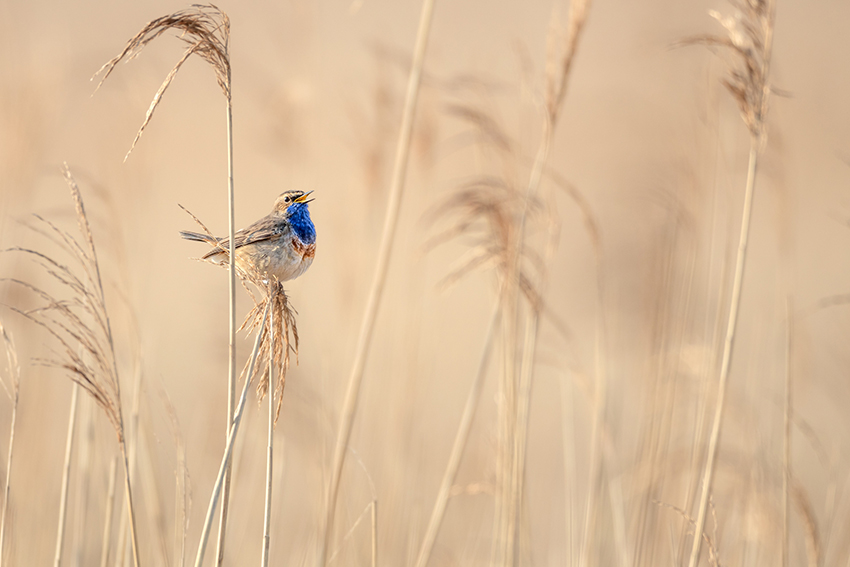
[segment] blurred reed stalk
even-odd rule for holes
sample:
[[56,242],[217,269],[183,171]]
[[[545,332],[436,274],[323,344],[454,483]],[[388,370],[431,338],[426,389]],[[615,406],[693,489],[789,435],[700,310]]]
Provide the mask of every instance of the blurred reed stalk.
[[74,383],[85,390],[104,411],[115,431],[124,464],[125,492],[135,567],[139,567],[139,550],[131,484],[131,472],[128,461],[128,449],[121,401],[120,384],[114,342],[94,241],[79,189],[66,163],[62,170],[76,208],[79,231],[83,237],[84,244],[49,221],[35,215],[42,224],[42,233],[66,252],[83,274],[79,277],[73,270],[45,254],[31,249],[13,248],[9,251],[20,252],[32,257],[59,286],[69,292],[71,299],[61,299],[29,283],[14,279],[10,281],[27,289],[44,302],[43,306],[26,311],[17,308],[13,309],[52,335],[62,345],[63,355],[48,359],[36,359],[40,363],[67,371]]
[[[568,80],[590,4],[590,0],[573,0],[570,5],[566,35],[556,34],[557,22],[553,17],[553,29],[549,36],[549,54],[545,74],[544,113],[540,140],[525,191],[518,230],[509,242],[507,267],[502,300],[504,343],[504,370],[501,391],[500,416],[503,452],[501,460],[500,498],[496,504],[499,527],[494,543],[500,546],[501,565],[515,565],[519,563],[520,516],[525,488],[525,464],[529,411],[539,319],[542,307],[541,294],[545,272],[545,261],[537,284],[531,283],[533,293],[529,293],[529,307],[526,313],[525,331],[519,368],[516,361],[516,347],[519,336],[518,320],[521,285],[520,260],[524,246],[526,222],[531,203],[538,191],[548,157],[560,110],[566,95]],[[598,422],[603,417],[605,384],[604,376],[598,373],[593,446],[600,456]]]
[[8,514],[9,504],[15,432],[20,383],[20,368],[17,356],[17,351],[11,336],[0,321],[0,334],[3,340],[6,359],[6,365],[10,382],[7,386],[6,380],[0,379],[0,384],[10,399],[11,405],[11,414],[8,451],[6,469],[6,475],[3,493],[3,507],[0,513],[0,567],[4,565],[5,535],[6,518]]
[[[267,458],[264,519],[263,526],[263,542],[261,560],[262,567],[268,567],[269,563],[270,532],[273,474],[273,451],[275,416],[275,409],[274,402],[275,388],[268,387],[268,394],[269,409],[268,414],[268,435]],[[274,372],[274,356],[268,356],[268,381],[273,384]],[[274,343],[274,314],[273,310],[270,314],[270,322],[271,342]],[[269,296],[273,293],[270,284],[269,289]]]
[[74,441],[74,434],[75,430],[78,405],[78,397],[79,387],[76,381],[72,386],[72,395],[70,405],[69,419],[67,432],[63,468],[61,483],[59,513],[54,560],[54,567],[60,567],[64,545],[65,527],[67,514],[68,492]]
[[427,567],[438,534],[443,520],[451,492],[467,442],[485,378],[493,340],[499,317],[499,303],[495,307],[489,324],[476,375],[470,388],[446,468],[444,472],[437,496],[416,562],[416,567]]
[[[226,439],[229,434],[234,419],[236,382],[236,274],[234,250],[235,209],[233,162],[231,67],[229,53],[230,22],[226,13],[215,6],[211,5],[194,5],[191,9],[178,11],[151,21],[127,43],[123,51],[104,65],[94,76],[102,74],[98,89],[122,59],[131,60],[137,56],[146,45],[169,29],[181,32],[180,39],[189,46],[168,74],[155,95],[125,159],[129,156],[151,119],[165,92],[186,60],[195,53],[212,66],[218,83],[226,99],[226,125],[228,172],[229,300],[229,343],[228,400],[226,426]],[[223,558],[230,488],[231,468],[227,467],[218,536],[217,565],[221,565]]]
[[792,477],[791,466],[791,427],[792,405],[792,372],[793,322],[793,315],[792,300],[790,294],[786,299],[786,346],[783,422],[783,465],[781,501],[782,505],[782,531],[781,554],[781,567],[788,567],[788,549],[790,516],[789,511],[789,486]]
[[117,454],[111,461],[110,465],[108,486],[105,509],[105,514],[102,541],[100,567],[107,567],[109,552],[109,546],[111,539],[111,534],[112,520],[114,508],[115,492],[117,465]]
[[740,234],[719,380],[717,400],[703,473],[701,493],[689,563],[689,567],[696,567],[698,563],[719,444],[719,440],[725,406],[725,398],[740,303],[759,154],[765,142],[766,120],[770,88],[768,80],[772,48],[775,8],[774,0],[738,0],[731,2],[736,11],[735,16],[723,17],[718,12],[710,12],[726,30],[727,36],[704,36],[691,39],[687,43],[697,43],[726,49],[738,60],[738,66],[732,65],[723,83],[738,103],[742,118],[750,133],[750,148]]
[[360,389],[367,356],[388,270],[401,204],[421,78],[430,29],[435,0],[423,0],[404,106],[385,218],[375,271],[359,335],[351,372],[341,414],[334,453],[323,535],[317,564],[322,567],[327,564],[328,549],[331,537],[340,481],[357,407]]

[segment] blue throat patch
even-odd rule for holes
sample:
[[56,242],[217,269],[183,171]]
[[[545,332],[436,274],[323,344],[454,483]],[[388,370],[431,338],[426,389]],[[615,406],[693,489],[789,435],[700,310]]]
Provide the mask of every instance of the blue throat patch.
[[305,244],[314,244],[316,240],[316,233],[314,225],[310,217],[308,207],[306,203],[295,203],[289,206],[287,210],[290,224],[296,236]]

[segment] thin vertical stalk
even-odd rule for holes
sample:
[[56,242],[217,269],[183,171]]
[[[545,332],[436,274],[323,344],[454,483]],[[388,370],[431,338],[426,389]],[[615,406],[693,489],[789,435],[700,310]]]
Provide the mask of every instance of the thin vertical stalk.
[[[226,436],[228,436],[233,420],[235,400],[236,378],[236,286],[235,259],[235,204],[233,166],[233,153],[231,83],[231,72],[228,66],[227,73],[227,83],[228,87],[226,120],[227,126],[228,178],[228,192],[229,280],[229,363],[227,421]],[[225,474],[216,556],[216,565],[221,566],[223,562],[227,516],[229,505],[230,487],[232,471],[232,466],[229,462]]]
[[495,330],[498,321],[499,311],[499,303],[494,308],[488,328],[484,346],[479,362],[478,370],[471,386],[458,428],[449,458],[425,534],[416,563],[416,567],[426,567],[444,517],[451,488],[454,483],[463,453],[466,445],[485,377]]
[[525,482],[525,467],[527,447],[528,424],[530,415],[530,404],[533,379],[533,370],[536,347],[537,334],[539,329],[539,315],[536,310],[532,309],[526,325],[522,359],[519,377],[517,404],[517,421],[514,433],[511,493],[511,498],[509,514],[509,529],[511,544],[510,565],[518,564],[518,552],[515,541],[521,541],[520,532],[521,527],[520,518]]
[[2,567],[5,542],[5,530],[6,518],[8,513],[10,492],[11,470],[14,445],[17,411],[18,393],[17,388],[14,394],[9,439],[9,449],[7,458],[6,475],[4,490],[4,495],[2,517],[0,520],[0,567]]
[[58,567],[61,565],[67,509],[68,495],[68,490],[74,439],[74,433],[78,403],[78,395],[80,386],[75,382],[72,388],[72,394],[67,435],[61,487],[59,517],[54,562],[54,566]]
[[114,456],[110,465],[104,524],[102,540],[101,556],[100,567],[107,567],[113,513],[116,487],[116,478],[118,457]]
[[693,543],[688,567],[696,567],[698,563],[709,500],[725,403],[725,396],[737,322],[744,272],[754,190],[760,149],[764,140],[765,122],[770,91],[769,76],[772,48],[775,6],[775,0],[767,0],[763,53],[760,77],[761,81],[759,100],[755,102],[754,117],[748,125],[751,139],[747,180],[745,190],[741,228],[731,297],[731,301],[719,381],[717,401],[703,478],[700,504],[696,518]]
[[74,525],[73,544],[71,566],[78,567],[81,563],[85,546],[84,541],[86,530],[86,510],[89,497],[89,491],[91,472],[91,455],[94,438],[94,428],[93,417],[94,407],[83,397],[80,402],[81,406],[79,410],[81,414],[81,443],[79,449],[77,464],[77,470],[78,482],[76,498],[76,517],[73,521]]
[[126,442],[122,436],[120,443],[120,447],[123,457],[125,472],[124,476],[125,482],[125,493],[128,509],[128,514],[130,525],[132,549],[135,567],[139,567],[140,563],[139,556],[139,550],[136,537],[137,532],[131,485],[131,478]]
[[[19,396],[19,382],[13,377],[11,396],[12,400],[12,409],[9,438],[9,445],[6,468],[6,476],[3,494],[3,506],[2,515],[0,515],[0,567],[2,567],[4,563],[3,559],[5,546],[5,527],[9,506],[10,490],[11,472],[12,468],[16,421]],[[10,372],[14,374],[17,370],[13,367],[12,356],[7,349],[9,357]],[[5,335],[5,331],[0,324],[0,331]]]
[[584,531],[581,549],[581,567],[589,567],[595,528],[597,507],[601,490],[601,478],[604,455],[602,446],[605,409],[607,405],[607,375],[605,370],[603,353],[605,336],[604,313],[599,313],[600,320],[596,330],[595,353],[595,361],[597,380],[594,390],[593,407],[593,417],[591,435],[590,466],[588,476],[588,496],[585,514]]
[[340,480],[355,416],[363,374],[386,278],[400,211],[419,89],[435,0],[423,0],[401,125],[395,158],[391,185],[376,267],[366,309],[363,317],[353,364],[343,405],[334,453],[331,482],[328,497],[324,533],[318,561],[320,567],[325,565],[331,536]]
[[[267,474],[266,483],[262,554],[261,563],[262,567],[269,567],[270,529],[272,498],[273,464],[274,421],[275,415],[274,394],[275,390],[273,378],[274,368],[274,314],[272,310],[269,320],[270,337],[269,342],[268,389],[269,412],[268,420]],[[268,302],[273,302],[273,292],[270,284]]]
[[698,562],[714,470],[719,444],[720,431],[725,407],[725,398],[740,303],[746,256],[759,151],[759,137],[754,135],[751,140],[747,180],[746,184],[741,227],[731,299],[730,312],[727,325],[716,405],[703,478],[699,509],[697,515],[692,548],[688,567],[696,567]]
[[784,406],[782,492],[781,498],[783,519],[782,526],[781,561],[781,567],[788,567],[789,518],[789,487],[791,475],[791,417],[792,407],[791,403],[792,397],[792,356],[793,334],[792,303],[789,295],[786,299],[786,346]]
[[371,521],[371,567],[377,567],[378,550],[377,541],[378,518],[377,499],[372,500]]
[[226,470],[230,463],[233,449],[247,398],[247,394],[251,376],[253,376],[254,367],[256,362],[262,337],[271,307],[272,301],[268,300],[263,318],[257,334],[244,384],[229,433],[223,457],[207,510],[194,566],[201,567],[202,565],[215,511],[222,488]]

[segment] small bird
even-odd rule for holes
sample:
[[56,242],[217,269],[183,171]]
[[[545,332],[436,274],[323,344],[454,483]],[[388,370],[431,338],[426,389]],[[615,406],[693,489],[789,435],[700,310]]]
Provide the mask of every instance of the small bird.
[[[238,269],[255,281],[267,282],[271,276],[282,282],[297,278],[308,269],[314,258],[316,246],[316,233],[307,205],[314,199],[306,199],[313,192],[295,191],[283,192],[276,200],[271,213],[247,227],[236,232],[234,240],[235,260]],[[179,235],[188,240],[206,242],[214,247],[201,258],[220,264],[229,262],[229,238],[218,238],[205,234],[182,230]]]

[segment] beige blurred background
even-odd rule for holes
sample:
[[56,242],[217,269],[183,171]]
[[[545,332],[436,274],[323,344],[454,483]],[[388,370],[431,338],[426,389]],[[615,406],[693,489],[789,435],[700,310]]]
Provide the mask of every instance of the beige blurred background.
[[[717,374],[711,371],[713,331],[725,318],[732,254],[737,238],[749,140],[734,103],[720,85],[725,60],[704,47],[673,47],[683,37],[723,31],[707,10],[731,11],[723,2],[593,2],[551,152],[543,192],[560,221],[559,245],[549,264],[545,299],[552,318],[542,322],[531,410],[522,565],[569,565],[579,553],[587,495],[595,332],[602,316],[608,330],[604,504],[593,541],[595,565],[675,564],[685,522],[679,513],[654,501],[684,508],[694,452],[704,453],[705,434],[694,447],[694,427],[703,401],[713,408]],[[212,72],[199,58],[186,62],[133,153],[122,162],[156,89],[183,49],[171,32],[115,72],[96,94],[90,77],[149,20],[184,7],[174,2],[32,2],[0,3],[0,246],[51,247],[28,227],[34,212],[74,231],[73,206],[58,168],[66,161],[81,185],[101,258],[118,343],[125,411],[132,409],[136,360],[141,373],[140,426],[149,482],[139,484],[144,564],[174,564],[176,446],[162,396],[170,398],[184,440],[193,496],[186,550],[193,557],[224,443],[227,349],[227,273],[196,261],[202,245],[179,240],[178,230],[194,228],[181,203],[219,234],[227,232],[225,104]],[[810,563],[815,543],[819,565],[846,565],[850,557],[849,350],[850,306],[820,307],[824,298],[850,292],[850,34],[847,2],[778,1],[772,76],[780,95],[771,100],[768,140],[758,180],[744,295],[713,502],[722,564],[777,565],[779,560],[787,296],[794,300],[791,565]],[[231,19],[237,228],[268,213],[276,196],[290,187],[315,190],[311,211],[319,235],[316,262],[287,288],[298,312],[299,362],[288,375],[277,439],[271,564],[313,565],[338,418],[377,252],[419,7],[415,1],[222,2]],[[336,565],[369,565],[369,522],[346,534],[373,497],[378,503],[379,564],[413,564],[484,341],[496,289],[492,272],[477,271],[447,289],[438,285],[467,249],[460,240],[430,250],[425,243],[440,230],[427,214],[470,177],[498,169],[478,148],[470,125],[450,110],[459,103],[486,112],[516,145],[516,177],[525,177],[539,137],[546,40],[552,21],[565,21],[567,2],[436,2],[399,232],[366,372],[341,490]],[[6,553],[11,565],[45,565],[53,557],[71,381],[60,372],[31,363],[56,345],[6,306],[32,307],[33,296],[6,280],[0,282],[0,318],[16,339],[23,367]],[[480,565],[490,560],[495,471],[497,371],[491,369],[431,565]],[[86,399],[77,426],[77,446],[89,464],[72,475],[65,560],[91,566],[99,560],[110,462],[118,448],[103,414]],[[264,484],[265,410],[251,402],[238,448],[227,565],[259,561]],[[596,310],[596,260],[581,212],[554,176],[584,195],[600,227],[606,308]],[[0,276],[44,283],[44,273],[19,253],[0,255]],[[0,478],[6,478],[10,403],[0,400]],[[240,289],[237,312],[241,319],[251,302]],[[651,443],[664,445],[658,461],[646,459]],[[248,356],[251,341],[240,335],[240,364]]]

